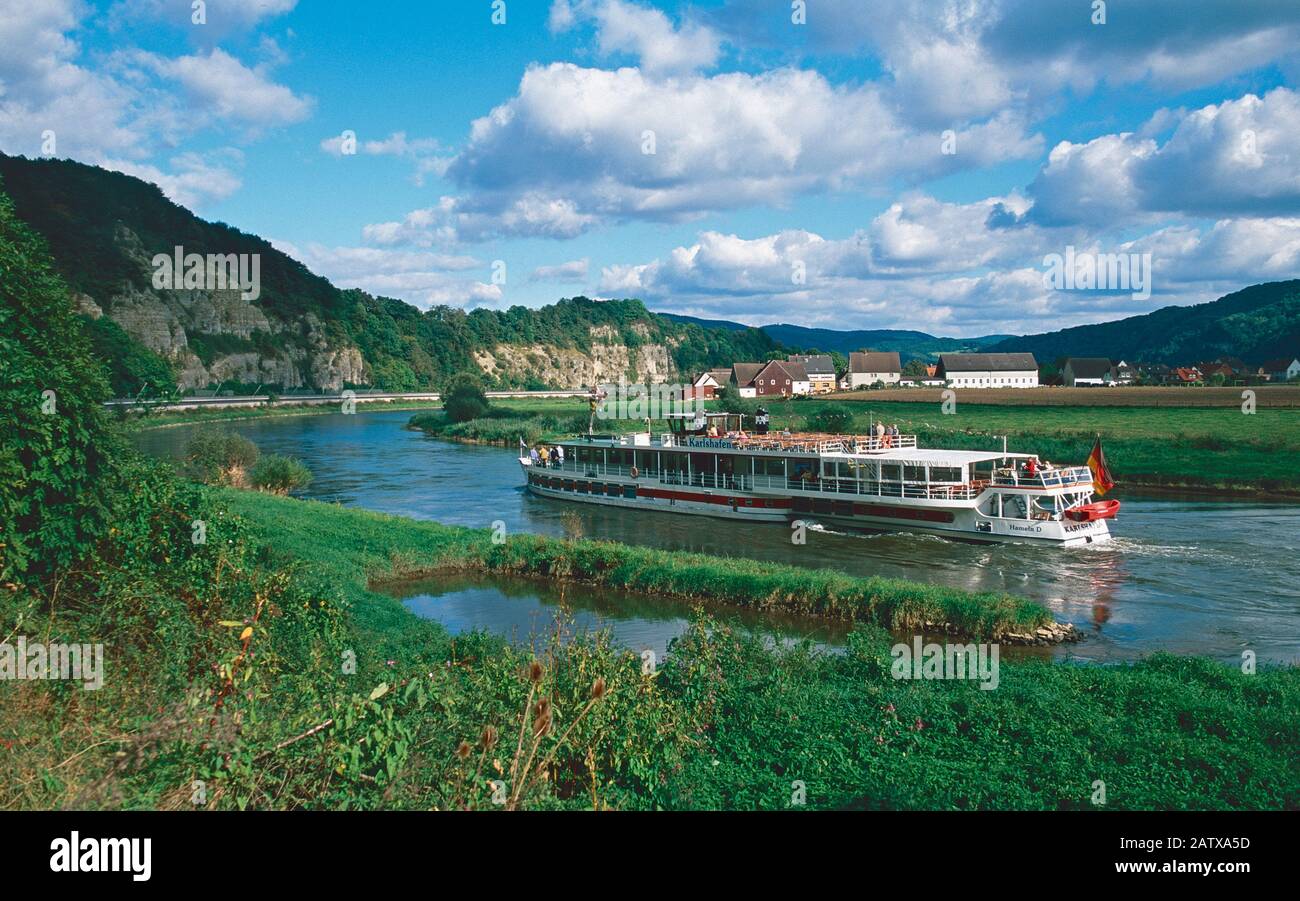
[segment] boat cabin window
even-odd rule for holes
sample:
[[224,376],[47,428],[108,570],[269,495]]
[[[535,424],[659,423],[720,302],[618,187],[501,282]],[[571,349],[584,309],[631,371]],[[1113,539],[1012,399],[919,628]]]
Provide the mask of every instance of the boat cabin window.
[[962,475],[962,471],[960,467],[930,467],[930,482],[940,482],[961,483],[963,480]]
[[925,466],[905,464],[903,468],[903,472],[904,480],[910,482],[924,482],[926,478]]
[[755,458],[755,472],[759,474],[763,474],[771,476],[781,476],[785,475],[785,458],[765,457],[767,458]]
[[884,481],[892,481],[896,482],[901,480],[901,466],[898,464],[882,464],[881,471],[881,479]]
[[661,456],[661,464],[665,472],[685,472],[687,469],[687,454],[679,452],[663,452]]

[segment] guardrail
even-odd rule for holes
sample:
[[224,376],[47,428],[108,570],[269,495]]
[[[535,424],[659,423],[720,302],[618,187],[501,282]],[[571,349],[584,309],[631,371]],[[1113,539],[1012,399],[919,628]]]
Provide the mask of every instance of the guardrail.
[[[441,394],[437,392],[369,392],[357,391],[346,397],[342,394],[292,394],[272,396],[267,394],[238,396],[186,397],[177,400],[120,398],[105,401],[104,406],[110,408],[144,409],[170,411],[205,408],[219,408],[261,406],[288,406],[299,405],[316,406],[343,403],[346,399],[360,403],[386,401],[441,401]],[[584,398],[590,395],[585,391],[485,391],[487,398]]]

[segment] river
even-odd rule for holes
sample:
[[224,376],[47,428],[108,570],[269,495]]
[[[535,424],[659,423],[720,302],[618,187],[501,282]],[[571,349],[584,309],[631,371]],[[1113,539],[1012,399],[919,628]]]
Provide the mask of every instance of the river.
[[[250,438],[265,452],[297,456],[316,476],[303,496],[410,517],[481,528],[502,520],[507,530],[562,535],[565,513],[577,513],[584,535],[675,550],[687,550],[911,579],[976,590],[1003,590],[1035,599],[1049,608],[1060,622],[1070,621],[1092,633],[1089,639],[1057,653],[1094,661],[1129,659],[1159,650],[1208,655],[1231,663],[1249,649],[1261,660],[1300,662],[1300,505],[1185,497],[1146,497],[1116,490],[1124,509],[1111,527],[1116,539],[1104,545],[1065,550],[1017,545],[975,545],[913,535],[843,533],[813,528],[799,546],[784,527],[661,513],[648,513],[538,498],[525,493],[513,449],[444,442],[404,428],[409,410],[273,417],[221,424]],[[453,629],[481,627],[506,634],[523,628],[522,605],[538,612],[556,603],[553,593],[512,586],[443,581],[412,586],[404,596],[413,611],[441,619]],[[647,616],[642,603],[588,603],[580,618],[583,624],[606,623],[650,647],[662,647],[682,626],[684,611],[665,604],[666,616]],[[136,443],[148,453],[179,459],[196,426],[185,425],[140,431]],[[834,645],[837,636],[830,632],[815,637]]]

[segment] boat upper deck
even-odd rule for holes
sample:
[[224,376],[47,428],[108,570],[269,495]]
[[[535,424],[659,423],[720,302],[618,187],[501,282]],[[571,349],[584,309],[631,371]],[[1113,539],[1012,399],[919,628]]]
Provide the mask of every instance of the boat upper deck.
[[775,432],[761,435],[744,433],[715,436],[662,434],[658,435],[641,432],[624,435],[582,436],[557,443],[569,446],[639,447],[648,448],[709,452],[728,451],[742,453],[825,455],[834,453],[847,454],[883,454],[917,447],[916,435],[900,435],[881,439],[874,436],[800,432]]
[[[854,469],[869,463],[877,474],[886,471],[882,467],[896,466],[924,475],[916,481],[932,482],[938,472],[955,470],[962,474],[957,480],[976,490],[986,485],[1023,490],[1075,489],[1092,484],[1092,472],[1085,466],[1062,467],[1037,461],[1032,470],[1019,464],[1038,459],[1036,455],[998,451],[960,450],[916,447],[916,435],[904,435],[881,439],[874,436],[840,435],[821,433],[782,433],[714,437],[640,432],[624,435],[584,435],[556,443],[576,452],[559,468],[585,472],[596,465],[596,470],[613,474],[630,474],[632,455],[651,452],[641,467],[648,474],[659,470],[658,451],[720,457],[733,455],[756,458],[810,458],[818,461],[811,472],[844,475],[843,465],[854,475],[862,470]],[[982,480],[973,478],[976,465],[988,474]],[[625,452],[619,456],[606,458],[605,450]],[[600,458],[589,458],[588,452],[600,449]],[[748,471],[757,472],[757,465],[744,464]]]

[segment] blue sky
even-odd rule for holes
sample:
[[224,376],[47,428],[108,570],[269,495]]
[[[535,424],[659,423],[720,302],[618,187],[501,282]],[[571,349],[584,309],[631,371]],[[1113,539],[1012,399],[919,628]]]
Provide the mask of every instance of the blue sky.
[[[631,0],[505,0],[503,25],[493,0],[361,4],[318,0],[209,0],[197,25],[190,0],[0,0],[0,150],[69,157],[146,177],[195,212],[264,236],[334,282],[402,298],[419,306],[536,306],[564,296],[642,297],[651,308],[757,323],[784,321],[835,328],[916,328],[951,335],[1041,331],[1212,299],[1244,285],[1300,275],[1299,5],[1293,1],[883,0],[721,0],[688,4]],[[1150,256],[1151,292],[1060,290],[1043,282],[1044,258],[1067,250]]]

